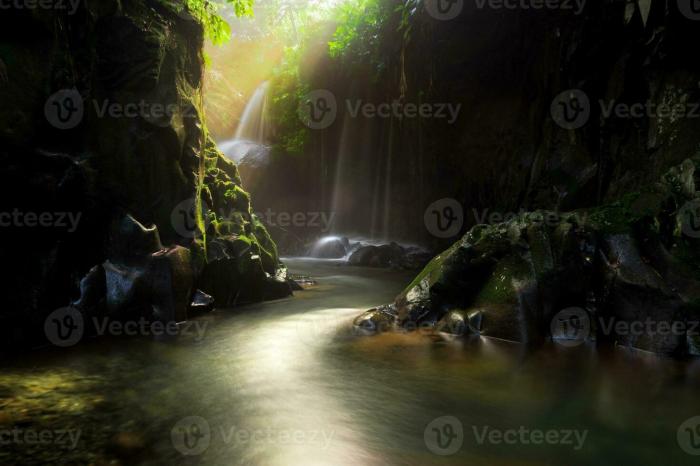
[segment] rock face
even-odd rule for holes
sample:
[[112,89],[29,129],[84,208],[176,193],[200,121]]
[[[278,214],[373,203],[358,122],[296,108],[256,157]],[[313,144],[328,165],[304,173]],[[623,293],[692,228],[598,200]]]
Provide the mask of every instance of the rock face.
[[[338,102],[425,103],[461,106],[455,121],[446,118],[355,118],[341,108],[334,124],[323,131],[307,131],[309,140],[302,154],[275,157],[264,174],[275,181],[250,188],[262,207],[284,212],[331,211],[336,217],[336,231],[427,245],[442,251],[480,221],[483,212],[507,213],[540,210],[570,211],[610,203],[655,181],[671,167],[697,154],[700,118],[682,116],[698,108],[699,49],[687,46],[700,42],[699,23],[683,15],[678,1],[651,0],[637,1],[599,0],[582,4],[582,11],[563,9],[482,8],[475,2],[464,1],[461,15],[449,21],[439,21],[426,12],[424,1],[406,13],[394,12],[377,34],[378,41],[357,39],[357,50],[366,51],[340,60],[318,56],[325,51],[311,48],[303,62],[324,63],[309,71],[307,88],[331,90]],[[425,227],[422,213],[435,201],[451,197],[464,206],[464,229],[451,238],[436,238]],[[583,110],[575,130],[553,117],[552,107],[559,110],[570,90],[581,90]],[[273,101],[283,102],[290,90],[272,80]],[[410,26],[410,40],[406,42],[396,26],[406,19]],[[289,191],[307,193],[290,200]],[[325,206],[316,204],[327,193]],[[634,108],[635,116],[624,110]]]
[[184,320],[194,286],[216,298],[219,306],[231,304],[227,296],[253,288],[261,291],[246,297],[255,300],[269,294],[266,287],[280,266],[274,243],[253,213],[235,165],[224,158],[209,139],[200,106],[203,30],[186,12],[176,12],[159,1],[112,2],[99,0],[78,5],[74,14],[44,9],[9,9],[0,16],[0,60],[8,78],[0,83],[0,136],[1,212],[17,213],[11,226],[0,231],[5,247],[0,249],[0,258],[12,272],[6,281],[8,300],[0,313],[0,339],[11,345],[41,343],[43,319],[54,310],[73,302],[82,309],[102,308],[111,315],[128,316],[136,307],[150,319]]
[[428,325],[440,332],[465,336],[474,334],[528,344],[537,344],[553,337],[576,341],[595,340],[600,344],[612,343],[674,356],[695,354],[700,316],[700,219],[700,193],[696,192],[696,163],[688,159],[647,190],[626,196],[622,201],[604,207],[561,214],[543,211],[524,214],[504,224],[476,226],[448,250],[434,259],[390,306],[369,311],[356,320],[355,325],[363,331]]

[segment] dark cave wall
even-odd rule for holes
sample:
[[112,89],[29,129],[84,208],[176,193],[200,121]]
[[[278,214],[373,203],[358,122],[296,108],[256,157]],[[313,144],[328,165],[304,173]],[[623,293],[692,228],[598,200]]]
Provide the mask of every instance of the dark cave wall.
[[[294,163],[302,167],[293,178],[283,161],[271,174],[289,182],[255,190],[254,198],[273,199],[293,185],[305,187],[313,200],[324,199],[324,211],[330,211],[343,130],[349,128],[345,174],[341,190],[346,210],[336,213],[346,226],[393,239],[420,241],[439,250],[451,242],[431,237],[423,222],[423,213],[431,202],[447,197],[457,199],[465,208],[464,232],[476,222],[472,210],[506,213],[542,208],[566,210],[604,204],[659,178],[666,170],[697,153],[700,118],[630,118],[604,117],[598,102],[687,104],[689,110],[699,103],[700,53],[695,46],[700,38],[700,22],[687,19],[678,10],[676,1],[654,0],[645,25],[639,9],[628,10],[623,1],[587,2],[581,16],[569,11],[535,10],[480,10],[470,1],[457,19],[438,22],[420,9],[412,20],[411,40],[405,45],[403,66],[401,34],[396,33],[397,17],[385,24],[380,42],[378,63],[347,64],[325,58],[307,77],[311,89],[331,89],[342,109],[346,100],[380,103],[399,99],[413,103],[448,103],[462,107],[456,124],[427,119],[361,119],[340,115],[329,129],[312,131],[305,157],[297,157]],[[591,117],[582,129],[562,129],[553,119],[549,108],[557,94],[570,89],[584,90],[591,102]],[[378,224],[386,213],[389,229]],[[400,87],[402,72],[405,76],[405,90]],[[297,209],[319,208],[308,204]]]
[[[119,2],[103,1],[81,3],[75,13],[42,10],[4,11],[0,17],[0,56],[8,77],[0,85],[0,153],[2,178],[0,205],[1,212],[44,213],[69,213],[80,219],[73,230],[55,224],[45,227],[12,224],[2,228],[3,242],[0,258],[10,272],[5,280],[7,302],[0,311],[3,333],[11,334],[10,340],[30,340],[25,333],[42,326],[47,313],[80,299],[79,281],[95,266],[99,278],[106,260],[122,264],[125,270],[148,270],[149,256],[138,258],[136,266],[120,256],[125,250],[139,251],[138,241],[151,241],[136,230],[136,237],[125,236],[123,219],[128,215],[145,226],[156,225],[163,248],[188,248],[192,254],[173,254],[187,259],[186,267],[194,274],[194,285],[215,295],[222,285],[242,301],[261,297],[266,274],[274,274],[278,266],[276,249],[263,227],[251,215],[249,195],[242,190],[236,166],[225,160],[208,140],[204,118],[199,109],[203,67],[203,29],[186,13],[177,14],[156,1],[135,0]],[[179,222],[173,220],[179,204],[197,196],[199,180],[205,180],[200,189],[208,235],[182,233]],[[49,97],[64,89],[83,102],[83,112],[64,129],[57,126]],[[175,278],[163,286],[186,300],[194,289],[174,290],[188,281]],[[149,296],[129,297],[128,308],[153,306]],[[211,278],[208,269],[215,264],[224,276]],[[255,291],[255,297],[235,294],[243,287]],[[116,105],[116,112],[101,113],[105,104]],[[92,301],[95,308],[104,305],[104,296]],[[133,113],[124,117],[121,109],[132,109]],[[96,308],[81,310],[85,312],[102,312]],[[119,242],[128,244],[117,252]]]

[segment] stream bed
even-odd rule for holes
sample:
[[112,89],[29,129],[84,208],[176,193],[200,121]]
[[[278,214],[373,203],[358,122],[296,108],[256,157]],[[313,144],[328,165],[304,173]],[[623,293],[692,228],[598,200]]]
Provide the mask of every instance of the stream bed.
[[700,417],[700,363],[669,361],[621,349],[604,355],[590,347],[550,346],[527,352],[521,346],[487,339],[445,341],[417,333],[362,337],[352,331],[351,320],[369,307],[391,302],[415,273],[350,267],[331,261],[288,258],[289,272],[312,276],[318,283],[288,299],[248,306],[231,311],[219,310],[196,319],[188,334],[168,340],[151,337],[98,338],[69,349],[43,349],[4,364],[0,377],[0,464],[188,464],[285,466],[290,465],[556,465],[622,465],[697,464],[700,447]]

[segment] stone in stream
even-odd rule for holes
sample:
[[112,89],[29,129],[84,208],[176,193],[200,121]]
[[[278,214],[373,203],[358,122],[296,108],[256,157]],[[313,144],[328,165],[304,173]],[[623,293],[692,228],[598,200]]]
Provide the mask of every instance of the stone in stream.
[[400,245],[395,242],[378,246],[374,245],[369,245],[359,246],[350,256],[348,260],[348,265],[382,268],[416,269],[424,266],[430,259],[430,255],[423,249],[416,247],[405,247]]
[[[156,226],[148,228],[141,224],[130,215],[126,215],[116,223],[111,235],[111,252],[109,258],[100,266],[93,268],[81,283],[81,298],[74,304],[83,311],[92,314],[105,313],[114,318],[132,317],[137,315],[164,322],[177,322],[186,320],[193,280],[192,264],[189,250],[180,246],[165,249],[161,244]],[[105,309],[99,308],[102,303]]]
[[561,323],[575,333],[582,328],[591,329],[578,343],[596,340],[598,344],[618,345],[673,356],[698,355],[698,323],[700,319],[700,283],[697,272],[700,267],[700,240],[683,228],[682,207],[700,197],[694,184],[695,162],[689,160],[668,173],[648,190],[630,195],[607,206],[564,214],[541,211],[523,214],[502,224],[476,226],[449,249],[436,257],[398,297],[393,305],[368,311],[356,319],[355,326],[361,330],[393,326],[411,328],[427,324],[439,332],[456,335],[480,335],[526,344],[540,344],[552,338],[553,321],[566,309],[582,309],[581,318]]
[[191,309],[195,312],[207,312],[212,311],[214,307],[215,301],[213,297],[205,293],[200,290],[196,290],[190,305]]

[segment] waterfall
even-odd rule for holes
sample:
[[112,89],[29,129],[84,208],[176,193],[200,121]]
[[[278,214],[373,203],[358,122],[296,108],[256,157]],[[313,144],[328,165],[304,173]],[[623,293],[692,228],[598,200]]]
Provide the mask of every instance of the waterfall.
[[269,127],[266,114],[269,86],[269,82],[263,82],[256,90],[246,106],[235,134],[233,138],[219,144],[220,150],[230,159],[238,163],[245,157],[252,156],[258,158],[266,156],[268,151],[267,145],[269,134]]
[[264,82],[259,86],[246,106],[237,130],[234,139],[239,140],[245,140],[262,144],[266,143],[267,131],[266,111],[269,82]]

